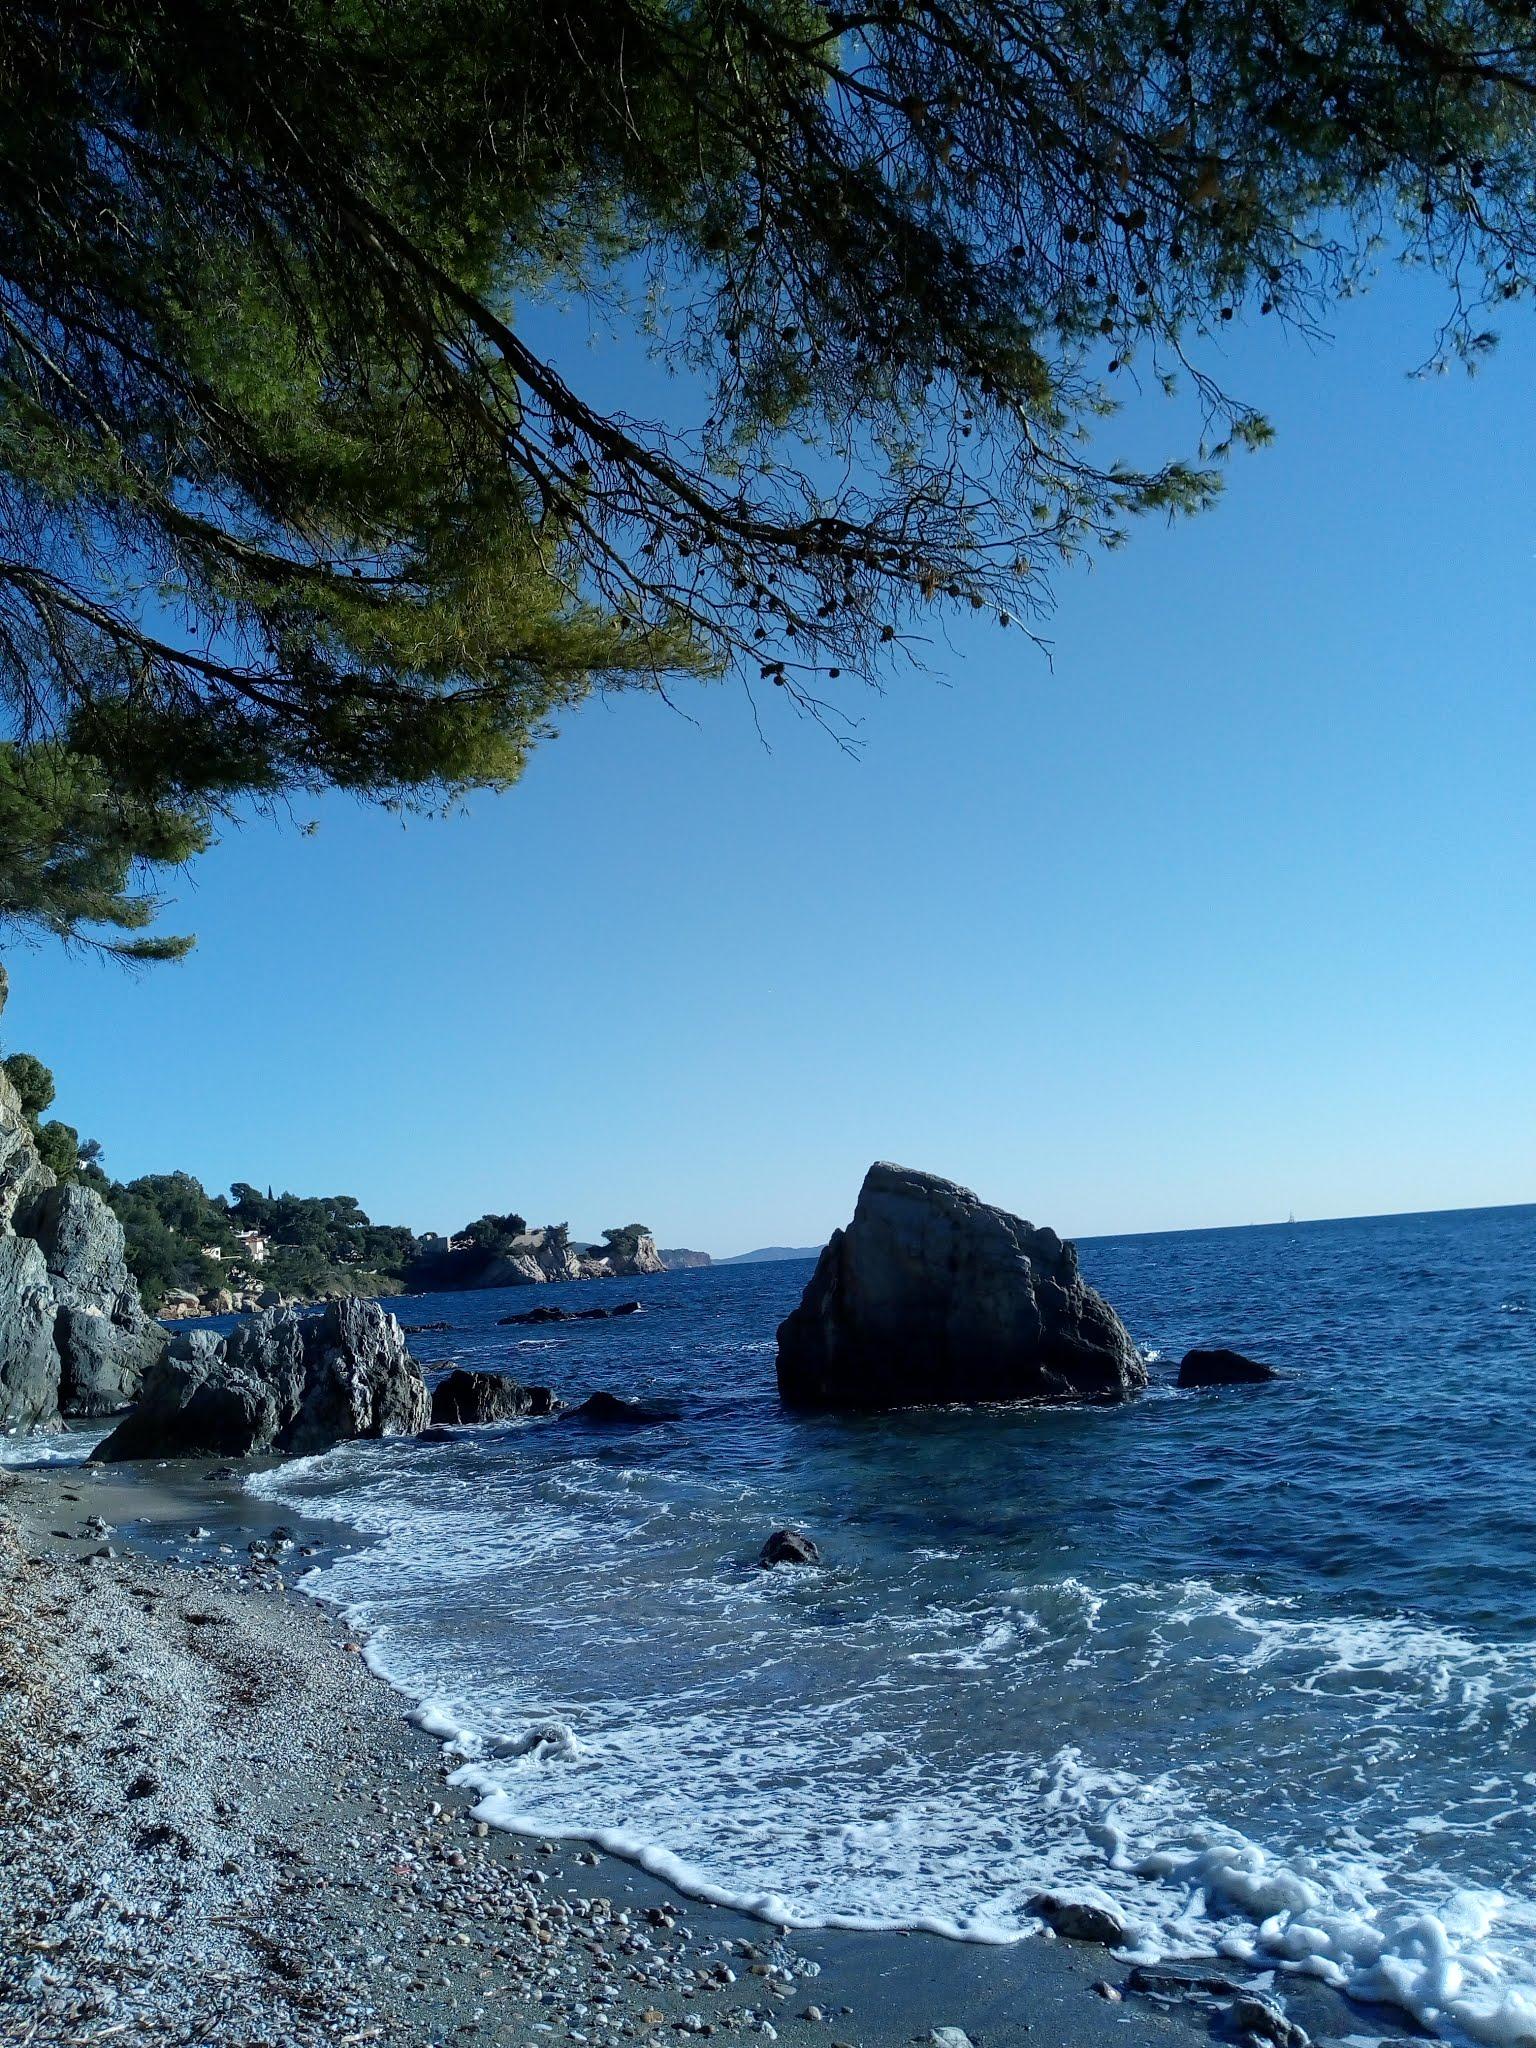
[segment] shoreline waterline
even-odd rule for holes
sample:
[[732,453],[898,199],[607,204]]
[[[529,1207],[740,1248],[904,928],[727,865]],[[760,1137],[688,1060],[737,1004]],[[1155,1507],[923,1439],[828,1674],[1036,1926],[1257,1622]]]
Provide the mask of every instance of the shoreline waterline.
[[[271,1984],[243,1980],[241,1958],[217,1955],[241,1999],[239,2036],[208,2023],[208,2041],[334,2043],[335,2028],[296,2023],[284,1970],[311,1971],[313,1934],[293,1907],[284,1834],[301,1850],[304,1900],[329,1893],[353,1953],[381,1957],[421,1938],[423,1912],[452,1975],[441,1984],[418,1967],[374,2009],[375,1985],[352,1986],[358,2039],[414,2044],[448,2038],[447,2018],[474,2012],[487,1964],[499,1975],[498,2028],[518,2016],[532,2039],[663,2042],[679,2031],[784,2038],[809,2048],[893,2048],[948,2025],[993,2048],[1031,2048],[1043,2033],[1062,2048],[1115,2048],[1133,2011],[1174,2048],[1205,2041],[1222,2004],[1192,1986],[1149,2003],[1105,2001],[1092,1987],[1124,1971],[1105,1951],[1051,1938],[1001,1949],[898,1932],[808,1931],[789,1946],[764,1921],[683,1897],[665,1879],[626,1860],[493,1829],[484,1836],[440,1737],[421,1727],[396,1690],[369,1673],[341,1617],[261,1565],[165,1561],[168,1548],[190,1551],[189,1509],[212,1557],[262,1539],[259,1502],[188,1472],[52,1464],[0,1473],[0,1524],[16,1541],[10,1619],[44,1632],[67,1603],[71,1655],[40,1657],[50,1703],[94,1751],[116,1749],[112,1686],[154,1697],[168,1664],[180,1724],[152,1725],[112,1770],[122,1778],[148,1761],[158,1775],[153,1804],[102,1805],[93,1785],[70,1841],[50,1822],[38,1840],[61,1899],[99,1890],[102,1870],[128,1858],[134,1891],[102,1894],[105,1911],[130,1914],[145,1985],[112,1992],[114,2013],[133,2008],[136,2044],[182,2039],[186,2004],[162,1998],[155,1974],[207,1915],[205,1848],[194,1841],[190,1867],[172,1845],[161,1860],[134,1847],[166,1803],[180,1821],[207,1804],[207,1763],[226,1790],[218,1844],[239,1873],[228,1914],[277,1977],[272,2032],[260,2030]],[[219,1720],[248,1713],[251,1681],[238,1674],[281,1656],[293,1691],[204,1762],[186,1743],[184,1666],[214,1646]],[[17,1921],[0,1944],[0,2013],[34,2007]],[[122,1668],[107,1688],[78,1680],[87,1643],[113,1636]],[[1321,2001],[1306,2012],[1315,2034],[1359,2034],[1359,2010]],[[554,1949],[507,1914],[557,1916]],[[611,2027],[587,2008],[617,1984],[625,1994]],[[274,1755],[289,1720],[305,1738]],[[438,1875],[469,1893],[439,1898]],[[84,1938],[79,1926],[60,1942],[63,1957]],[[241,1735],[261,1746],[260,1766],[243,1752]],[[401,1899],[425,1897],[400,1922]],[[0,1715],[0,1740],[21,1733]]]
[[[422,1357],[549,1382],[573,1403],[606,1386],[655,1404],[655,1423],[614,1432],[572,1418],[465,1430],[426,1451],[357,1446],[278,1468],[254,1482],[284,1513],[324,1511],[364,1532],[367,1546],[324,1564],[325,1594],[366,1622],[381,1669],[460,1731],[486,1818],[653,1856],[692,1889],[795,1926],[921,1927],[976,1944],[1033,1939],[1032,1895],[1058,1890],[1117,1911],[1132,1955],[1305,1975],[1487,2044],[1536,2039],[1536,1911],[1507,1878],[1521,1854],[1488,1819],[1506,1810],[1536,1840],[1530,1578],[1514,1569],[1531,1519],[1517,1509],[1530,1320],[1508,1314],[1536,1237],[1536,1210],[1515,1210],[1085,1246],[1085,1274],[1122,1308],[1154,1375],[1147,1394],[1116,1407],[806,1417],[782,1411],[773,1393],[770,1332],[807,1277],[798,1268],[673,1274],[646,1284],[646,1313],[626,1324],[508,1337],[487,1305],[441,1299],[449,1330],[422,1343]],[[1183,1349],[1232,1336],[1282,1369],[1270,1387],[1184,1394],[1171,1383]],[[757,1570],[763,1535],[786,1522],[815,1532],[824,1560],[814,1572]],[[1447,1431],[1440,1346],[1453,1347],[1480,1434]],[[565,1733],[547,1749],[526,1739],[553,1720]],[[1478,1601],[1466,1598],[1474,1534]]]

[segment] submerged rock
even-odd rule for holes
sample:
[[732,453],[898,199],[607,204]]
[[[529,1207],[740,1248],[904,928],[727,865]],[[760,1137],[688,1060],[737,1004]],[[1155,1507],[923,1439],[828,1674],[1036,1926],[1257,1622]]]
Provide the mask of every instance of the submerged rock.
[[1240,1988],[1231,1978],[1209,1974],[1192,1974],[1181,1971],[1138,1965],[1132,1968],[1126,1980],[1126,1988],[1130,1993],[1165,1999],[1207,1996],[1234,1997],[1240,1994]]
[[12,1081],[0,1072],[0,1427],[47,1427],[64,1415],[100,1416],[124,1409],[137,1393],[145,1373],[165,1352],[166,1332],[146,1315],[126,1264],[122,1224],[96,1190],[78,1183],[60,1185],[40,1159]]
[[208,1455],[244,1457],[264,1452],[311,1454],[348,1439],[416,1433],[428,1422],[428,1391],[394,1318],[373,1301],[350,1299],[331,1302],[319,1313],[303,1316],[291,1309],[266,1310],[223,1338],[205,1331],[180,1333],[147,1375],[138,1405],[92,1455],[99,1461]]
[[1111,1947],[1123,1947],[1129,1938],[1129,1929],[1113,1911],[1090,1903],[1063,1898],[1055,1894],[1042,1893],[1027,1901],[1025,1910],[1042,1921],[1062,1937],[1083,1942]]
[[498,1373],[460,1368],[450,1373],[432,1392],[431,1421],[437,1425],[480,1424],[527,1416],[545,1416],[553,1413],[559,1404],[548,1386],[527,1386]]
[[601,1320],[625,1317],[642,1312],[643,1304],[638,1301],[629,1301],[611,1306],[595,1306],[587,1309],[573,1310],[559,1305],[543,1305],[528,1311],[511,1314],[498,1318],[498,1326],[540,1325],[580,1320]]
[[1250,1385],[1266,1383],[1280,1377],[1274,1367],[1227,1348],[1190,1350],[1181,1361],[1176,1384],[1181,1388],[1194,1389],[1234,1385]]
[[786,1528],[773,1531],[764,1544],[759,1556],[759,1565],[765,1569],[781,1565],[815,1565],[820,1563],[820,1553],[815,1541],[802,1531]]
[[792,1406],[868,1409],[960,1402],[1036,1402],[1119,1399],[1146,1385],[1146,1368],[1117,1314],[1079,1275],[1075,1246],[934,1175],[877,1162],[865,1177],[851,1225],[832,1234],[799,1305],[778,1329],[778,1383],[782,1398]]
[[635,1400],[605,1390],[597,1392],[569,1412],[569,1419],[604,1425],[626,1424],[637,1425],[678,1419],[680,1410],[673,1404]]

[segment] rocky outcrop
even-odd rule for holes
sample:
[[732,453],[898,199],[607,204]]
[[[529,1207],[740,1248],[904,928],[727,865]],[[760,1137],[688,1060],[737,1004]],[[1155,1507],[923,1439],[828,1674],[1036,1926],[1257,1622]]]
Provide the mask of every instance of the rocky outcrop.
[[666,1270],[653,1235],[642,1226],[632,1225],[606,1232],[607,1245],[594,1248],[583,1262],[583,1277],[595,1278],[618,1277],[636,1277],[661,1273]]
[[331,1302],[319,1314],[301,1315],[291,1309],[268,1310],[223,1337],[204,1331],[179,1333],[145,1377],[138,1404],[93,1455],[103,1461],[207,1455],[243,1457],[268,1452],[310,1455],[346,1439],[415,1433],[427,1424],[430,1403],[424,1379],[408,1351],[397,1321],[375,1302],[352,1299]]
[[638,1301],[630,1301],[619,1304],[575,1310],[556,1305],[542,1305],[532,1310],[497,1318],[498,1326],[540,1325],[573,1321],[606,1320],[625,1317],[642,1312],[643,1304]]
[[1145,1367],[1118,1315],[1079,1275],[1075,1247],[937,1176],[882,1163],[869,1169],[848,1229],[833,1232],[800,1303],[778,1330],[778,1383],[782,1398],[792,1406],[869,1409],[941,1403],[1082,1401],[1120,1399],[1147,1384]]
[[1177,1377],[1177,1386],[1184,1389],[1197,1389],[1236,1385],[1253,1385],[1266,1383],[1280,1377],[1275,1367],[1226,1348],[1193,1349],[1184,1356]]
[[482,1424],[530,1416],[546,1416],[554,1413],[560,1404],[548,1386],[527,1386],[498,1373],[460,1368],[453,1371],[432,1390],[430,1418],[434,1425]]
[[475,1276],[471,1284],[477,1289],[485,1289],[575,1280],[583,1277],[582,1260],[569,1242],[565,1225],[552,1225],[522,1234],[507,1242],[505,1251],[489,1260]]
[[468,1284],[478,1289],[656,1274],[666,1270],[651,1233],[633,1225],[609,1234],[609,1244],[579,1248],[570,1243],[566,1226],[553,1225],[524,1233],[506,1243],[504,1250],[480,1268]]
[[664,1270],[671,1271],[708,1267],[714,1263],[710,1254],[686,1248],[659,1248],[657,1254]]
[[50,1426],[63,1415],[100,1416],[123,1409],[135,1397],[145,1373],[165,1352],[165,1332],[145,1314],[126,1264],[122,1225],[96,1190],[78,1183],[60,1185],[40,1159],[13,1083],[0,1072],[0,1428],[23,1429]]

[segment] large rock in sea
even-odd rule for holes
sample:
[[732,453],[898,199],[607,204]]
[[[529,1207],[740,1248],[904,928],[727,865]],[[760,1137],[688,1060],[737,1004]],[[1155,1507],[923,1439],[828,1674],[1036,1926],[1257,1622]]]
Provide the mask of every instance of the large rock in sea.
[[937,1176],[877,1162],[865,1177],[851,1225],[832,1234],[799,1305],[778,1330],[778,1385],[786,1404],[826,1409],[874,1409],[943,1403],[1084,1401],[1119,1399],[1146,1385],[1146,1369],[1118,1315],[1079,1275],[1075,1247]]
[[123,1409],[135,1397],[145,1373],[165,1352],[166,1332],[146,1315],[126,1263],[122,1225],[96,1190],[79,1183],[59,1185],[40,1157],[11,1079],[0,1072],[0,1428],[23,1429],[53,1425],[64,1415],[99,1416]]
[[395,1318],[370,1300],[349,1299],[330,1302],[317,1314],[302,1315],[291,1308],[270,1309],[240,1325],[226,1338],[203,1330],[174,1336],[163,1359],[146,1375],[138,1405],[92,1455],[101,1461],[198,1456],[244,1457],[261,1453],[310,1454],[349,1439],[416,1433],[427,1424],[430,1406],[427,1388]]

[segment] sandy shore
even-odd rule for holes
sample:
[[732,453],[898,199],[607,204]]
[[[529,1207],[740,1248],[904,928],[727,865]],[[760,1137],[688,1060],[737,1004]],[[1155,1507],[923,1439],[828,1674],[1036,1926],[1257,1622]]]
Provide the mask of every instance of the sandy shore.
[[[644,1873],[586,1850],[489,1833],[447,1783],[439,1746],[406,1720],[406,1702],[367,1672],[355,1638],[285,1581],[305,1568],[300,1545],[272,1548],[259,1505],[199,1470],[144,1475],[67,1466],[0,1473],[0,2040],[52,2048],[173,2043],[221,2048],[354,2048],[372,2042],[443,2048],[488,2042],[607,2044],[724,2035],[846,2048],[893,2048],[954,2027],[979,2048],[1202,2042],[1234,2025],[1231,1998],[1198,1992],[1149,1997],[1107,1952],[1047,1939],[991,1950],[916,1935],[782,1934],[758,1921],[681,1899]],[[1286,2003],[1317,2039],[1402,2034],[1388,2015],[1367,2016],[1311,1988]],[[152,1553],[199,1529],[199,1561],[176,1565]]]

